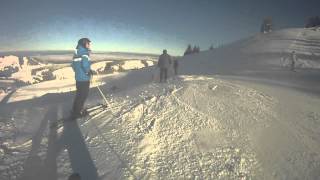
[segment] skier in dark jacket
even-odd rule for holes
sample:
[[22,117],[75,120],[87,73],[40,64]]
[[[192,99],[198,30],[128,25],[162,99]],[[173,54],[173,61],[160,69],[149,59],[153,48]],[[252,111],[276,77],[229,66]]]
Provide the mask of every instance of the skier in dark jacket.
[[297,57],[295,51],[291,51],[293,52],[290,54],[290,59],[291,63],[290,68],[291,71],[295,71],[295,64],[297,60]]
[[85,116],[87,113],[83,109],[84,104],[88,96],[90,85],[90,80],[92,75],[92,71],[90,67],[91,66],[91,62],[89,57],[90,55],[90,43],[91,41],[87,38],[83,38],[78,41],[78,42],[72,63],[72,67],[75,73],[76,87],[76,94],[73,105],[72,114],[72,119],[76,119],[76,118]]
[[166,82],[167,80],[168,74],[168,70],[170,67],[172,62],[171,57],[168,53],[167,55],[167,50],[163,50],[163,54],[161,55],[160,56],[158,62],[158,66],[160,69],[160,83],[162,82]]

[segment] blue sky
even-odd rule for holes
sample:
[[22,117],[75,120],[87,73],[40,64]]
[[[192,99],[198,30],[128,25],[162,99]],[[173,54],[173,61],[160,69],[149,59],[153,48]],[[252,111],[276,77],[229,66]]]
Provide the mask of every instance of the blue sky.
[[230,42],[253,35],[258,32],[263,18],[268,16],[273,17],[276,29],[291,27],[302,27],[309,16],[320,15],[317,11],[320,7],[320,3],[315,0],[271,0],[267,1],[251,0],[167,0],[90,0],[85,1],[79,0],[1,0],[0,13],[0,20],[1,24],[0,31],[0,51],[17,50],[69,50],[74,48],[78,39],[82,37],[89,37],[92,41],[92,49],[98,51],[119,51],[134,52],[159,53],[165,48],[172,54],[181,55],[188,44],[198,45],[203,49],[207,49],[211,44],[216,45]]

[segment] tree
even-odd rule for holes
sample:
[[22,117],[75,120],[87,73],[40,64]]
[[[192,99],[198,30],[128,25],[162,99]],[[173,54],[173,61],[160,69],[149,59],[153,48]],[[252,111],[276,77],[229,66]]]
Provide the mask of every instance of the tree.
[[315,17],[311,17],[307,19],[307,22],[305,26],[306,28],[317,27],[315,26],[320,26],[320,17],[318,16],[313,16]]
[[189,44],[185,52],[184,51],[184,56],[191,54],[192,54],[193,50],[192,52],[192,48],[190,44]]
[[194,46],[192,51],[193,55],[195,53],[197,53],[197,46]]
[[195,45],[192,49],[192,47],[189,43],[188,47],[184,53],[184,56],[191,54],[198,53],[200,52],[200,47]]
[[200,47],[198,45],[196,48],[196,53],[200,53]]

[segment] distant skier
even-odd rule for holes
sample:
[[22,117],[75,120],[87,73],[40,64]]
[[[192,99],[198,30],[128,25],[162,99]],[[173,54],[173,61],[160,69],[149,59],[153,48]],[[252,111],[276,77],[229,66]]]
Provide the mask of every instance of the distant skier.
[[289,58],[291,63],[290,65],[290,69],[291,71],[295,71],[295,64],[297,60],[297,57],[295,51],[291,51],[293,52],[291,53]]
[[295,51],[293,51],[288,55],[290,56],[285,56],[280,59],[280,63],[285,66],[287,63],[284,62],[288,59],[289,59],[290,70],[293,71],[295,71],[295,66],[297,59],[297,57]]
[[168,53],[167,55],[167,50],[163,50],[163,54],[161,55],[160,56],[158,62],[158,66],[160,69],[160,83],[162,82],[166,82],[167,80],[168,74],[168,70],[170,67],[172,62],[171,57]]
[[78,42],[72,63],[72,67],[75,73],[76,87],[76,94],[73,105],[72,114],[72,119],[74,119],[88,115],[87,114],[87,113],[83,108],[83,107],[88,95],[90,86],[90,81],[92,74],[90,56],[90,43],[91,41],[87,38],[83,38],[78,41]]
[[178,61],[176,58],[173,62],[174,72],[176,77],[178,74],[178,65],[179,67]]

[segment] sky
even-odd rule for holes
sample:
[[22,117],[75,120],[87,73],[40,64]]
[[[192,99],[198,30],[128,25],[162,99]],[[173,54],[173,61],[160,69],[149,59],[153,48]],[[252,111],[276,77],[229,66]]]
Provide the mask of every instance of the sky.
[[160,54],[163,49],[167,49],[170,54],[177,55],[182,55],[188,44],[197,45],[202,49],[208,49],[210,45],[216,46],[230,43],[254,35],[259,32],[263,17],[272,17],[276,29],[299,27],[303,27],[308,17],[320,14],[320,0],[190,0],[70,0],[0,0],[0,51],[33,50],[71,50],[75,48],[78,40],[83,37],[91,38],[93,51],[138,52]]

